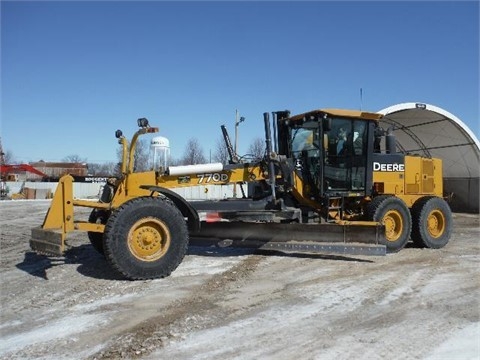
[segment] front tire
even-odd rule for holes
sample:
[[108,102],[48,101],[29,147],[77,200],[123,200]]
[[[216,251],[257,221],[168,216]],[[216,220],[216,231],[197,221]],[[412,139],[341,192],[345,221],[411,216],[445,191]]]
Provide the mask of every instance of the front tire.
[[112,267],[126,278],[132,280],[162,278],[170,275],[172,271],[176,269],[183,259],[187,250],[189,241],[187,225],[183,216],[173,203],[161,197],[140,197],[126,202],[112,213],[106,225],[103,243],[105,254],[107,261]]
[[412,208],[412,217],[413,221],[412,238],[416,246],[436,249],[444,247],[448,242],[451,236],[453,224],[453,219],[450,207],[443,199],[436,197],[424,197],[416,201]]
[[385,227],[385,239],[381,243],[387,246],[387,251],[392,252],[396,252],[405,247],[410,237],[412,226],[412,222],[410,212],[404,201],[396,197],[383,195],[374,198],[367,208],[367,216],[370,220],[382,223]]

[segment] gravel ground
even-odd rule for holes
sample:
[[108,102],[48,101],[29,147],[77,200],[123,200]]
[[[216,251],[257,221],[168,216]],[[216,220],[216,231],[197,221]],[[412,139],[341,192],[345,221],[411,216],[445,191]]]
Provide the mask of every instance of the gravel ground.
[[[428,250],[411,247],[385,257],[304,255],[258,252],[236,249],[191,247],[183,262],[171,276],[165,279],[131,282],[117,277],[90,244],[85,233],[73,234],[69,242],[73,246],[64,257],[55,258],[38,255],[29,250],[30,229],[41,224],[50,201],[2,201],[0,205],[0,224],[1,320],[0,359],[336,359],[480,359],[480,235],[478,215],[454,214],[454,234],[449,244],[441,250]],[[88,211],[83,209],[79,216],[87,217]]]

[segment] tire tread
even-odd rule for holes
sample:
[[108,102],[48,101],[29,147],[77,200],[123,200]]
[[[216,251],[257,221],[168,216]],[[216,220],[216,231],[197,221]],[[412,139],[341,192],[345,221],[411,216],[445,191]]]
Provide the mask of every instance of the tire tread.
[[[170,275],[178,266],[182,261],[187,251],[189,241],[187,228],[183,216],[172,202],[162,197],[139,197],[128,201],[123,204],[112,213],[106,225],[103,241],[106,260],[114,270],[126,278],[132,280],[142,280],[159,278],[163,278]],[[153,214],[149,216],[161,217],[162,221],[170,223],[171,244],[166,254],[156,261],[149,263],[136,260],[121,241],[125,241],[128,231],[125,222],[129,217],[147,207],[154,211],[161,210],[161,214]]]

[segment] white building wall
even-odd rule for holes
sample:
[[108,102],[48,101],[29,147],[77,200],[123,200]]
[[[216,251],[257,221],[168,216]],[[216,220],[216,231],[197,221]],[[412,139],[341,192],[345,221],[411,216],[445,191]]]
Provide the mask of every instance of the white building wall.
[[[187,200],[219,200],[233,197],[233,185],[206,185],[204,186],[200,186],[177,188],[171,189],[183,197]],[[52,195],[53,195],[58,184],[57,182],[6,182],[8,190],[8,197],[16,193],[20,193],[23,188],[28,188],[37,189],[37,199],[44,198],[47,190],[50,190]],[[99,198],[103,188],[104,183],[87,183],[73,182],[73,197],[79,199],[92,199]],[[241,197],[240,187],[237,185],[237,196]]]
[[[41,198],[45,198],[44,194],[50,189],[52,196],[57,188],[58,182],[5,182],[8,189],[8,196],[12,196],[10,195],[21,192],[23,188],[29,188],[37,190],[37,199]],[[103,183],[73,183],[73,194],[74,198],[83,199],[98,198],[102,188],[103,188]]]

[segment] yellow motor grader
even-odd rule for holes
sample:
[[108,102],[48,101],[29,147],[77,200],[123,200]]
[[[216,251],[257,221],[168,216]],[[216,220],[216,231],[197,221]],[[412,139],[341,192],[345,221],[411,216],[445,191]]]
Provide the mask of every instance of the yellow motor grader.
[[[398,153],[393,128],[383,130],[378,123],[383,115],[353,110],[323,109],[292,116],[289,111],[280,111],[264,114],[266,151],[264,157],[251,162],[242,162],[233,152],[229,138],[224,128],[224,136],[230,159],[229,164],[218,163],[157,168],[146,172],[134,172],[134,155],[138,136],[158,132],[158,128],[151,127],[146,118],[138,119],[139,129],[129,142],[118,129],[116,136],[123,149],[120,177],[108,180],[99,201],[86,201],[73,198],[73,178],[67,174],[60,181],[42,226],[32,229],[31,249],[43,254],[61,256],[66,249],[66,236],[73,231],[86,231],[93,247],[104,256],[113,269],[129,280],[167,277],[182,261],[190,244],[247,247],[290,252],[331,253],[362,255],[383,255],[401,250],[410,239],[419,247],[440,248],[448,244],[452,229],[452,214],[443,197],[442,162],[438,159]],[[215,201],[187,201],[174,191],[176,187],[236,184],[241,191],[242,197]],[[74,214],[77,207],[92,208],[88,221],[77,221]]]

